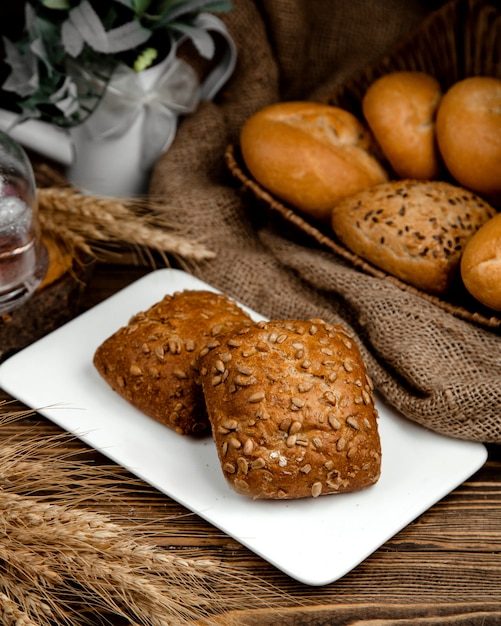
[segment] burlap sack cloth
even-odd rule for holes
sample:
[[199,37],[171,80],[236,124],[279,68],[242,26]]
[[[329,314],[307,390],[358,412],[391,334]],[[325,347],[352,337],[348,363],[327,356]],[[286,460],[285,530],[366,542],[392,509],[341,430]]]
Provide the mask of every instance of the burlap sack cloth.
[[194,270],[195,275],[270,318],[320,318],[347,326],[356,337],[371,376],[380,395],[409,419],[448,436],[479,441],[501,443],[501,335],[458,319],[416,295],[403,291],[386,280],[373,278],[348,266],[334,255],[289,231],[282,222],[263,218],[263,211],[252,198],[244,197],[226,169],[223,156],[228,144],[237,143],[239,130],[245,119],[258,109],[277,100],[321,98],[357,70],[368,66],[418,24],[428,11],[437,8],[437,4],[403,0],[376,2],[369,0],[235,0],[235,10],[224,18],[238,47],[239,59],[235,74],[216,102],[203,104],[196,113],[182,121],[174,145],[159,161],[152,177],[150,192],[165,199],[166,204],[191,207],[191,217],[185,225],[190,234],[202,236],[217,256]]

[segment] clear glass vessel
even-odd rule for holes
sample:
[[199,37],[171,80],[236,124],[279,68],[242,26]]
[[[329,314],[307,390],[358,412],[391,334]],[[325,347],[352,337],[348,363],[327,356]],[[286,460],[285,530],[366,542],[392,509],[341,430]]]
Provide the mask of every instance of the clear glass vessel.
[[21,306],[33,293],[45,275],[48,267],[48,256],[47,251],[41,240],[35,179],[31,163],[23,148],[6,133],[0,132],[0,314],[8,313]]

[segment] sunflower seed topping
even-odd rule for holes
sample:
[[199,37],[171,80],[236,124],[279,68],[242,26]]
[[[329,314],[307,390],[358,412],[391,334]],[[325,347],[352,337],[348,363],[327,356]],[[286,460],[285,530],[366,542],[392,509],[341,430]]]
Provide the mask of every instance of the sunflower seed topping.
[[263,458],[259,457],[252,461],[250,465],[251,469],[255,470],[264,468],[266,464],[265,460]]
[[225,464],[224,462],[223,469],[224,471],[230,474],[232,474],[236,473],[236,468],[234,464],[227,462]]
[[247,399],[248,403],[258,403],[264,400],[266,395],[261,390],[250,395]]
[[141,368],[135,364],[132,364],[130,367],[129,371],[132,377],[133,376],[141,376],[143,373]]
[[312,484],[311,491],[312,497],[316,498],[320,496],[322,491],[322,483],[320,482],[316,482]]

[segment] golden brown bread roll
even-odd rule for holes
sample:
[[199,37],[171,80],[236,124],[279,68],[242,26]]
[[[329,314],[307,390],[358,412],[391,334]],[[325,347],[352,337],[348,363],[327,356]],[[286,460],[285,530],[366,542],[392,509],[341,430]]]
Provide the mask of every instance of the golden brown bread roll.
[[501,214],[497,214],[480,228],[467,243],[461,261],[461,276],[468,291],[481,303],[497,311],[501,311]]
[[501,206],[501,79],[492,77],[478,76],[464,79],[451,86],[444,95],[438,110],[436,125],[437,141],[446,167],[459,184],[478,193],[494,204]]
[[381,184],[344,200],[334,207],[332,215],[332,228],[343,244],[354,253],[376,266],[423,291],[441,295],[446,292],[457,274],[462,253],[467,242],[480,227],[495,214],[495,209],[482,199],[471,192],[445,182],[434,182],[401,180]]
[[166,296],[147,310],[134,315],[128,324],[120,329],[100,345],[94,354],[94,366],[110,387],[141,411],[183,435],[205,435],[211,433],[198,373],[198,355],[207,345],[213,347],[218,344],[218,335],[250,322],[250,317],[236,304],[224,295],[201,290],[187,290]]
[[266,189],[276,196],[315,220],[329,220],[331,208],[339,199],[387,179],[387,173],[371,152],[372,138],[357,118],[347,111],[339,108],[312,102],[289,102],[271,105],[259,111],[248,119],[241,130],[240,143],[243,159],[252,176]]
[[239,493],[257,499],[286,499],[308,497],[359,490],[374,484],[380,478],[381,450],[372,386],[354,339],[342,327],[331,325],[317,319],[308,321],[284,320],[257,323],[239,331],[231,332],[221,339],[220,345],[201,359],[201,379],[216,446],[224,475],[230,486]]
[[435,135],[435,117],[442,94],[441,86],[433,76],[422,72],[412,71],[399,71],[387,74],[378,79],[369,87],[362,100],[363,114],[375,138],[398,177],[414,179],[433,179],[438,177],[441,169],[441,162]]

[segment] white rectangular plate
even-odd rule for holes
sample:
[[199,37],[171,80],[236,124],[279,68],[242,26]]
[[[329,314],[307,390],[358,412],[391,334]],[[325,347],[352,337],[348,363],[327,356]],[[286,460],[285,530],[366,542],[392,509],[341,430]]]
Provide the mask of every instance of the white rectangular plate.
[[[468,478],[486,462],[487,450],[482,444],[447,438],[413,424],[378,400],[379,424],[383,452],[382,473],[378,484],[362,492],[291,501],[256,501],[231,491],[223,476],[211,437],[200,440],[180,436],[136,410],[109,388],[93,367],[92,360],[96,348],[136,313],[149,307],[168,293],[185,289],[215,289],[180,270],[163,269],[152,272],[87,312],[0,364],[0,385],[7,392],[43,415],[214,525],[293,578],[310,585],[325,585],[345,575],[401,529]],[[264,318],[251,312],[255,320]]]

